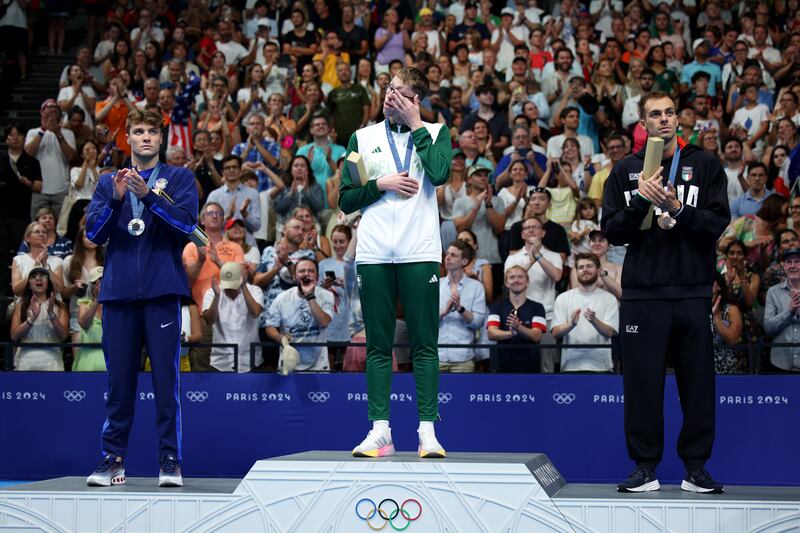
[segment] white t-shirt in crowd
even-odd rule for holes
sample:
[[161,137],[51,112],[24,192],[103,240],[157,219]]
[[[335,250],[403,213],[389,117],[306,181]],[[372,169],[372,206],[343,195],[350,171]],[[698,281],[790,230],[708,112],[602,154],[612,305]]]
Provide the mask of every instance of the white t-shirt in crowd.
[[[556,282],[548,276],[537,260],[528,270],[529,282],[526,294],[527,298],[543,305],[545,309],[547,321],[550,321],[553,316],[553,309],[556,296],[556,292],[555,288]],[[504,265],[504,271],[513,266],[519,266],[526,267],[532,260],[524,247],[516,253],[508,256]],[[562,268],[563,263],[560,254],[554,252],[542,247],[540,253],[545,259],[557,268]]]
[[[79,95],[75,100],[73,105],[78,107],[84,111],[85,115],[85,123],[90,127],[94,128],[94,106],[91,110],[91,114],[82,95]],[[58,103],[69,101],[72,97],[74,93],[74,88],[70,85],[69,85],[60,89],[57,98]],[[90,85],[83,85],[82,90],[88,97],[96,99],[97,97],[96,93]],[[67,114],[65,113],[62,115],[67,119]]]
[[84,180],[84,184],[82,188],[78,189],[76,186],[82,167],[73,167],[70,171],[70,181],[75,191],[75,195],[76,200],[91,200],[100,174],[99,167],[95,167],[93,174],[92,169],[87,169]]
[[[162,29],[154,26],[151,27],[149,35],[147,34],[143,35],[139,41],[138,45],[138,49],[144,50],[148,42],[154,41],[158,42],[160,47],[163,49],[163,45],[165,41],[165,35]],[[141,29],[137,27],[131,31],[131,42],[134,42],[139,34],[141,33]]]
[[585,316],[586,309],[592,309],[595,313],[598,320],[611,327],[617,332],[619,325],[619,305],[617,300],[613,295],[602,289],[596,288],[590,292],[585,292],[577,288],[566,291],[559,295],[555,301],[552,325],[556,326],[571,321],[572,314],[578,309],[582,310],[577,325],[563,339],[564,344],[572,345],[579,344],[607,344],[610,348],[566,348],[562,350],[561,361],[561,372],[582,371],[608,372],[613,369],[611,349],[611,339],[603,336],[588,320]]
[[[547,157],[556,159],[561,157],[564,142],[567,136],[563,134],[559,134],[550,138],[547,143]],[[580,134],[576,136],[580,146],[580,152],[581,158],[588,156],[592,157],[594,154],[594,144],[590,137]]]
[[[216,344],[238,344],[238,373],[251,371],[250,362],[250,344],[259,342],[258,322],[260,314],[253,316],[248,312],[244,296],[241,292],[233,299],[227,296],[224,290],[220,289],[217,318],[212,327],[212,342]],[[221,371],[233,371],[234,353],[233,348],[215,347],[211,351],[210,362],[213,367]],[[258,286],[247,283],[246,287],[255,301],[260,305],[263,300],[263,292]],[[213,289],[209,288],[204,294],[202,306],[203,313],[209,309],[213,301],[214,295]],[[256,350],[254,362],[256,366],[260,365],[263,361],[261,350]]]
[[235,65],[243,58],[249,54],[246,48],[238,42],[232,40],[226,43],[217,40],[215,44],[218,50],[222,52],[225,56],[226,64],[230,66]]
[[[314,318],[309,307],[310,303],[300,296],[298,289],[295,287],[284,291],[277,296],[270,306],[264,326],[271,326],[277,328],[281,334],[288,334],[291,338],[292,346],[296,342],[327,342],[327,327],[321,328]],[[311,347],[295,346],[300,355],[300,362],[295,370],[330,371],[327,346]],[[333,314],[334,298],[333,293],[320,287],[315,287],[316,301],[325,313],[332,318]]]
[[500,190],[497,196],[503,200],[504,209],[516,202],[517,204],[515,209],[510,216],[507,216],[504,226],[504,230],[510,230],[512,225],[522,219],[526,202],[527,193],[521,198],[517,199],[516,195],[511,192],[511,185]]
[[[61,194],[67,191],[69,179],[69,163],[62,150],[55,133],[49,130],[44,132],[37,152],[35,156],[40,164],[43,181],[42,194]],[[76,144],[73,132],[63,127],[60,132],[64,137],[67,144],[75,150]],[[42,130],[38,127],[29,130],[26,135],[25,144],[30,143]]]
[[749,135],[754,135],[760,128],[763,122],[768,122],[769,108],[764,104],[758,104],[751,109],[748,109],[744,106],[737,109],[731,122],[730,126],[741,125],[747,129]]

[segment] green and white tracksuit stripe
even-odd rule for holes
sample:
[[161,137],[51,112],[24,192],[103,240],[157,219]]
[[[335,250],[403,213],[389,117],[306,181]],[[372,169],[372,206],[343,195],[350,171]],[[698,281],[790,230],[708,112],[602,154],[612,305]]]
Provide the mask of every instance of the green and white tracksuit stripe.
[[409,333],[416,385],[420,421],[438,420],[438,276],[442,248],[440,239],[436,186],[444,184],[449,177],[452,154],[450,136],[446,126],[428,123],[412,132],[405,126],[392,125],[392,134],[402,160],[408,142],[414,142],[409,176],[421,183],[417,194],[410,198],[378,190],[375,179],[396,172],[396,165],[390,149],[384,122],[358,130],[351,136],[346,153],[358,152],[362,155],[370,180],[364,187],[353,181],[345,164],[341,179],[339,205],[346,214],[361,209],[363,216],[359,225],[356,259],[362,309],[367,337],[367,373],[370,420],[388,420],[391,383],[391,359],[397,300],[402,303]]

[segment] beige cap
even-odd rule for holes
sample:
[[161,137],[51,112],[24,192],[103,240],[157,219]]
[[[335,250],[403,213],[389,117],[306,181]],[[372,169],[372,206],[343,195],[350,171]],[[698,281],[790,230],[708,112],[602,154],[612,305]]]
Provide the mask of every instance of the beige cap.
[[236,262],[226,262],[222,267],[220,271],[220,285],[222,289],[238,289],[241,285],[242,279],[240,265]]

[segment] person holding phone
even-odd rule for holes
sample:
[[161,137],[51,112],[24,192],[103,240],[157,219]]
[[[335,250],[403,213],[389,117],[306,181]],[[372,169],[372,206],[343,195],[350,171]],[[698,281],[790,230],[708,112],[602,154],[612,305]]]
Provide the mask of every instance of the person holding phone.
[[322,260],[319,265],[320,272],[324,272],[324,278],[320,280],[320,285],[334,294],[337,305],[337,309],[328,328],[328,340],[330,365],[331,369],[341,369],[343,364],[346,345],[351,339],[349,328],[350,316],[354,301],[357,297],[356,278],[354,259],[355,252],[353,231],[349,226],[340,224],[334,227],[331,234],[331,242],[333,250],[333,256]]

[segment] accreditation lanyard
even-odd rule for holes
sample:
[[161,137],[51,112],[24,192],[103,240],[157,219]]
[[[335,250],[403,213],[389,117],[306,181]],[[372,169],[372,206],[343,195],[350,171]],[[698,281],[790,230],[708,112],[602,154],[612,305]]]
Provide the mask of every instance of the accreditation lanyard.
[[413,147],[413,139],[409,138],[407,142],[406,149],[405,159],[402,165],[393,135],[390,126],[389,119],[385,119],[385,127],[389,145],[398,173],[405,171],[410,169],[410,165]]
[[673,157],[671,164],[669,178],[669,182],[674,188],[677,170],[680,157],[681,150],[680,146],[677,146],[675,151]]
[[[129,194],[131,202],[131,208],[134,219],[141,219],[144,208],[144,204],[140,202],[137,196],[131,191]],[[148,189],[152,189],[157,179],[160,168],[160,162],[156,166],[153,170],[147,182]]]

